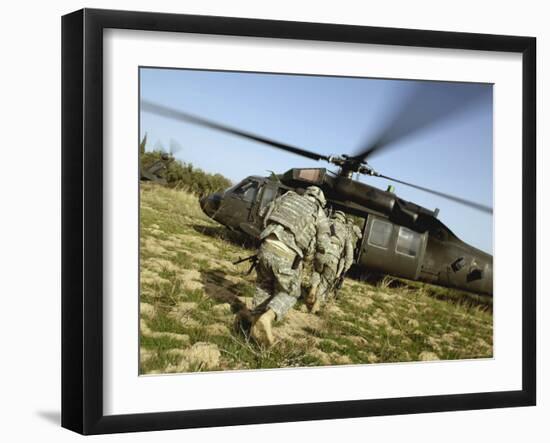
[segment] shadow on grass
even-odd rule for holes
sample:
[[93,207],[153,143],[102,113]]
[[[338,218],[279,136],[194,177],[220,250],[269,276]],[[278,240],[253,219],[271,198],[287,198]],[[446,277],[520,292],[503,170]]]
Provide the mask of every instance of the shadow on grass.
[[233,314],[247,308],[246,305],[238,296],[244,296],[251,295],[251,289],[244,283],[235,283],[228,280],[224,272],[219,270],[207,270],[202,272],[202,281],[204,288],[204,292],[206,296],[218,303],[228,303],[231,307]]
[[191,225],[192,229],[201,234],[218,239],[224,240],[229,242],[236,246],[249,249],[255,249],[257,246],[257,241],[242,233],[236,232],[222,226],[208,226],[197,224]]

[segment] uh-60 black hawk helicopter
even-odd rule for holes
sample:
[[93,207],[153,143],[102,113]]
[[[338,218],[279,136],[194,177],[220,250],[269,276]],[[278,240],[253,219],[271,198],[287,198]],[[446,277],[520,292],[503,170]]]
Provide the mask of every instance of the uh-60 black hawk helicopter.
[[209,195],[200,199],[201,208],[211,218],[231,229],[240,231],[256,239],[262,229],[262,217],[265,207],[276,198],[289,190],[301,192],[308,186],[315,185],[323,190],[330,210],[341,210],[361,220],[363,236],[355,252],[355,263],[359,271],[377,271],[404,278],[479,293],[493,295],[493,260],[492,256],[462,241],[444,224],[437,218],[439,209],[431,210],[400,198],[393,191],[392,185],[385,191],[353,179],[353,173],[382,178],[421,190],[491,214],[492,208],[454,196],[419,186],[380,174],[365,161],[373,153],[388,146],[381,140],[368,146],[355,155],[326,156],[224,125],[154,103],[142,101],[141,106],[143,111],[221,131],[314,160],[323,160],[339,167],[339,171],[335,174],[324,168],[293,168],[282,174],[272,173],[270,177],[249,176],[227,190]]

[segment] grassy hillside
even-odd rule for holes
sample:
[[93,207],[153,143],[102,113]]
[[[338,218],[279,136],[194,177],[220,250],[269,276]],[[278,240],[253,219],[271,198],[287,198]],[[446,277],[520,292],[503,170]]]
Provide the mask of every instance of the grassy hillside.
[[141,184],[141,227],[140,372],[144,374],[214,370],[330,365],[492,357],[492,305],[490,299],[417,283],[394,280],[388,277],[368,283],[347,278],[338,298],[317,315],[309,314],[301,303],[274,329],[278,342],[270,350],[263,350],[232,331],[233,311],[244,303],[250,306],[254,289],[255,273],[246,276],[249,264],[232,265],[233,261],[255,253],[242,238],[209,219],[203,214],[194,195],[152,184]]

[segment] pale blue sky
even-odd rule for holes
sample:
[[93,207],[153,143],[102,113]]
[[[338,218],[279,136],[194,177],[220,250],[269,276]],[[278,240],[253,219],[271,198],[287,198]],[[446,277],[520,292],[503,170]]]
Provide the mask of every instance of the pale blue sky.
[[[390,148],[369,158],[370,165],[383,174],[478,202],[492,207],[493,182],[492,85],[458,83],[327,77],[141,68],[141,98],[289,144],[323,154],[353,154],[361,147],[376,139],[385,140]],[[216,131],[141,112],[141,136],[148,133],[148,151],[162,144],[167,148],[173,140],[182,146],[176,157],[210,172],[219,172],[236,182],[249,175],[266,175],[268,170],[281,173],[293,167],[326,167],[336,171],[335,166],[315,161]],[[439,218],[463,240],[492,254],[492,216],[424,192],[395,183],[396,195],[431,209],[440,208]],[[384,179],[362,176],[360,180],[383,189],[391,182]]]

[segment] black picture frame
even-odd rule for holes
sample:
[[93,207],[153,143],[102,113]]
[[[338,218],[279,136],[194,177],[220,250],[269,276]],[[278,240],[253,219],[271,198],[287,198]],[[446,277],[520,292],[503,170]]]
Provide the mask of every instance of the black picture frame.
[[[536,405],[536,92],[536,38],[524,37],[339,25],[205,16],[84,9],[64,16],[62,20],[62,426],[83,434],[93,434],[327,419]],[[102,286],[103,282],[103,183],[103,111],[103,31],[110,28],[309,40],[509,52],[522,54],[523,75],[522,120],[523,251],[522,264],[522,390],[493,392],[299,404],[290,404],[106,416],[103,412],[103,344],[102,340],[103,312]]]

